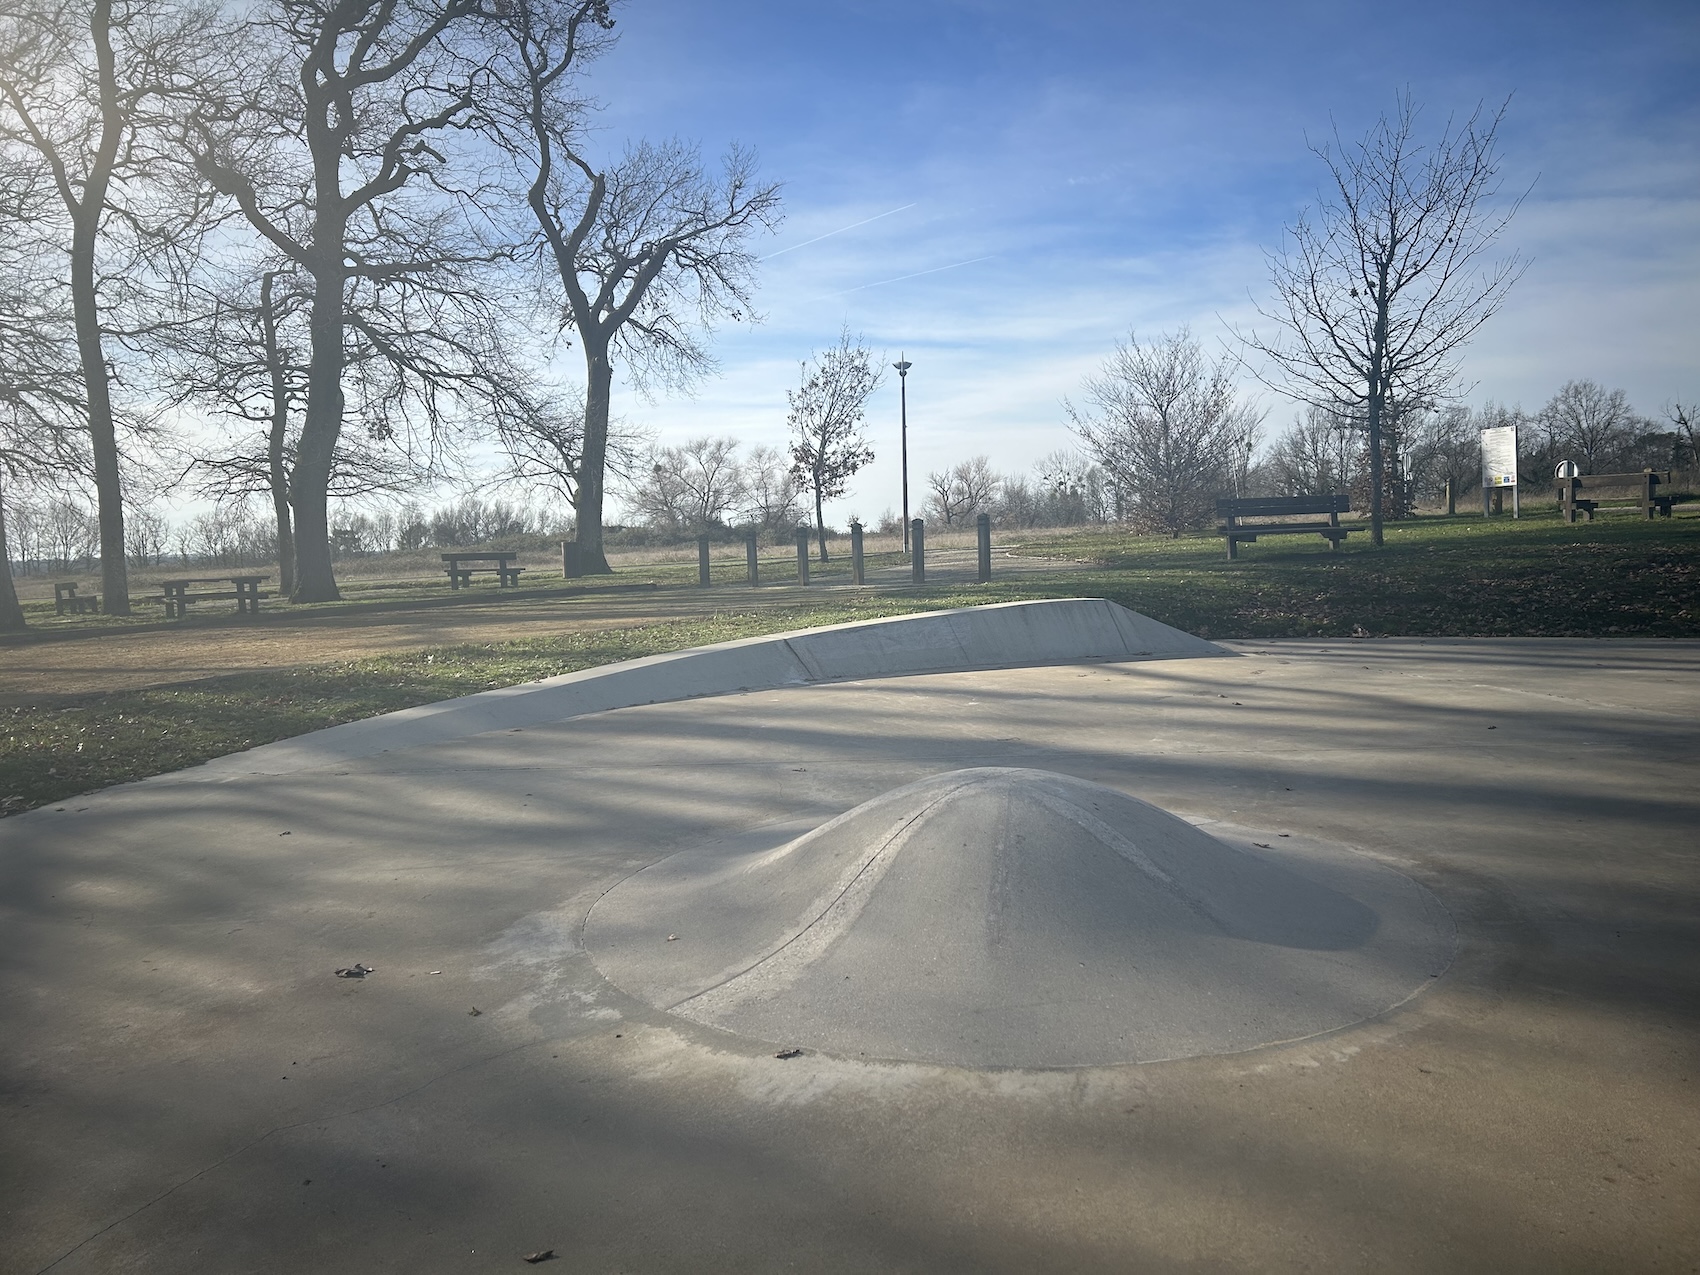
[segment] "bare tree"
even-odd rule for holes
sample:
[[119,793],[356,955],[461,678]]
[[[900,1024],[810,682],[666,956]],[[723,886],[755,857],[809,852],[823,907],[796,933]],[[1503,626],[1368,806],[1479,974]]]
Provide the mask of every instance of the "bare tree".
[[1120,519],[1121,497],[1105,470],[1087,454],[1075,449],[1059,449],[1040,459],[1036,467],[1046,509],[1040,517],[1051,525],[1076,525],[1107,522]]
[[1212,513],[1212,498],[1228,487],[1236,460],[1246,452],[1261,419],[1259,413],[1237,399],[1232,380],[1234,360],[1224,358],[1212,364],[1185,328],[1146,343],[1133,336],[1106,361],[1103,372],[1086,382],[1086,396],[1094,411],[1081,411],[1065,400],[1065,408],[1075,432],[1122,493],[1136,526],[1175,535],[1200,526]]
[[1333,412],[1312,406],[1307,408],[1288,431],[1277,439],[1263,465],[1267,481],[1284,495],[1305,495],[1337,492],[1350,488],[1353,480],[1353,434],[1351,423]]
[[529,178],[526,201],[541,235],[554,283],[558,284],[563,323],[575,330],[586,366],[583,447],[574,479],[577,540],[586,572],[609,571],[601,543],[614,357],[622,357],[638,386],[687,383],[713,366],[704,339],[717,319],[754,320],[750,305],[756,259],[746,246],[751,233],[776,227],[780,214],[779,187],[757,181],[753,155],[733,146],[717,174],[707,170],[696,147],[676,141],[632,145],[617,164],[600,167],[589,157],[580,134],[582,107],[574,82],[579,64],[607,46],[613,22],[609,0],[512,0],[510,60],[497,70],[509,89],[509,116],[499,135]]
[[997,496],[1000,484],[999,478],[991,469],[988,457],[980,455],[942,472],[929,473],[926,480],[930,491],[930,502],[933,509],[948,527],[978,512],[989,510]]
[[27,626],[13,582],[6,510],[22,508],[15,493],[39,481],[78,481],[92,472],[73,331],[60,305],[47,262],[20,231],[44,215],[44,204],[50,197],[39,169],[8,166],[0,167],[0,631],[19,631]]
[[789,392],[792,471],[813,495],[820,561],[828,561],[823,502],[843,494],[851,477],[875,457],[861,432],[867,401],[883,381],[883,369],[858,337],[854,341],[846,328],[836,346],[814,356],[812,369],[807,361],[802,366],[800,387]]
[[[501,478],[544,490],[573,505],[583,464],[585,441],[583,399],[546,391],[528,394],[513,410],[500,413],[496,420],[496,441],[505,458]],[[637,477],[650,450],[651,438],[647,431],[627,426],[617,418],[609,421],[605,447],[605,470],[629,482]]]
[[[485,394],[501,337],[483,311],[489,299],[472,276],[501,253],[483,245],[475,232],[489,191],[461,139],[484,101],[492,17],[480,0],[261,0],[230,39],[241,55],[219,88],[182,120],[183,139],[201,179],[230,200],[268,246],[310,277],[305,403],[289,486],[296,544],[295,600],[318,601],[339,597],[332,566],[328,500],[347,408],[345,377],[367,375],[380,379],[362,392],[366,404],[387,403],[391,410],[380,431],[423,418],[434,432],[444,423],[443,393]],[[350,353],[367,344],[370,357]]]
[[1686,403],[1676,400],[1666,405],[1664,414],[1673,431],[1677,435],[1685,464],[1692,466],[1700,463],[1700,409],[1693,403]]
[[50,176],[60,215],[44,228],[54,250],[64,253],[99,511],[103,605],[114,614],[129,614],[118,427],[113,405],[109,313],[142,274],[141,262],[172,238],[158,233],[141,192],[160,164],[158,142],[163,135],[149,120],[163,100],[187,93],[212,20],[206,9],[159,0],[19,0],[0,19],[0,141],[32,152]]
[[[175,322],[157,325],[147,339],[175,405],[193,404],[210,410],[229,426],[215,447],[200,442],[188,450],[182,473],[201,494],[222,501],[262,492],[270,499],[282,593],[293,593],[295,556],[292,477],[296,469],[310,366],[307,327],[313,290],[300,269],[276,258],[206,267],[184,285],[188,313]],[[472,362],[458,357],[445,368],[407,345],[407,318],[390,311],[395,296],[378,293],[359,298],[366,303],[360,315],[351,315],[344,367],[345,424],[337,439],[325,492],[330,500],[407,493],[455,469],[436,447],[414,448],[406,417],[415,401],[439,387],[452,394],[485,394],[508,406],[492,413],[503,424],[521,411],[517,374],[504,366],[486,372],[478,338],[463,339],[451,326],[467,316],[452,310],[436,339],[478,353]]]
[[1542,409],[1538,418],[1558,459],[1579,459],[1583,473],[1597,473],[1618,463],[1634,442],[1640,422],[1622,389],[1608,390],[1592,380],[1572,380],[1564,384]]
[[652,448],[648,462],[633,479],[631,502],[648,525],[675,532],[698,532],[723,525],[726,515],[737,507],[744,494],[744,478],[736,455],[737,441],[729,437],[703,437],[677,447]]
[[1480,428],[1473,413],[1466,406],[1453,404],[1437,412],[1426,413],[1413,422],[1410,432],[1409,466],[1414,490],[1420,496],[1439,500],[1449,484],[1455,497],[1472,487],[1480,478]]
[[1500,165],[1494,142],[1505,107],[1488,116],[1479,106],[1460,126],[1449,121],[1432,147],[1416,139],[1418,107],[1402,95],[1392,118],[1382,117],[1362,140],[1349,145],[1339,137],[1311,148],[1329,169],[1330,189],[1288,231],[1288,243],[1269,257],[1275,299],[1263,315],[1277,325],[1277,335],[1245,337],[1247,346],[1270,359],[1283,389],[1305,402],[1363,420],[1367,434],[1373,542],[1381,545],[1385,480],[1383,432],[1391,404],[1431,406],[1445,398],[1456,377],[1458,352],[1496,310],[1525,267],[1515,254],[1491,263],[1484,257],[1516,211],[1519,201],[1496,208]]
[[133,566],[150,567],[158,565],[169,542],[171,529],[166,517],[150,504],[130,509],[127,521],[127,544]]
[[745,486],[745,519],[766,532],[795,527],[802,506],[804,491],[787,455],[775,448],[759,446],[752,449],[743,467]]

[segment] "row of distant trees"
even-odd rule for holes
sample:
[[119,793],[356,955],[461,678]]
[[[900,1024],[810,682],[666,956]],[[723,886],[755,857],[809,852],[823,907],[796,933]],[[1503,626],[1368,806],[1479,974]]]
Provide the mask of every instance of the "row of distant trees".
[[[1388,434],[1390,515],[1405,516],[1420,503],[1437,504],[1449,487],[1458,498],[1479,486],[1481,475],[1480,435],[1484,429],[1512,426],[1518,429],[1520,482],[1537,487],[1548,483],[1558,462],[1573,460],[1584,474],[1635,471],[1647,468],[1682,470],[1700,466],[1700,431],[1693,408],[1680,403],[1667,404],[1657,419],[1634,410],[1625,392],[1586,379],[1569,381],[1535,413],[1490,402],[1475,410],[1465,405],[1390,413]],[[1250,471],[1251,488],[1271,495],[1348,490],[1361,498],[1368,488],[1369,476],[1362,421],[1312,406]]]

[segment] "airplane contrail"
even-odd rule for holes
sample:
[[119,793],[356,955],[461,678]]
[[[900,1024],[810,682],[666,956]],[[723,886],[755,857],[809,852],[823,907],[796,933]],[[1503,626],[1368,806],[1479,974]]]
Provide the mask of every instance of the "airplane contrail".
[[787,253],[819,242],[825,239],[916,206],[915,202],[908,204],[834,230],[767,255],[760,259],[766,261]]
[[920,277],[992,259],[997,254],[989,254],[984,256],[887,279],[824,295],[830,297],[847,295],[854,292]]

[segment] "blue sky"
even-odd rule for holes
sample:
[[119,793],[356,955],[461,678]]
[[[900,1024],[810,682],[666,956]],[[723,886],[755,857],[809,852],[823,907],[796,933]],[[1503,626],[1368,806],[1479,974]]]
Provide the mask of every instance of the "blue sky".
[[[608,148],[636,136],[694,138],[712,153],[736,139],[759,152],[764,173],[785,182],[787,222],[767,245],[758,301],[765,323],[724,329],[714,345],[722,368],[692,395],[649,402],[624,391],[615,410],[673,442],[710,432],[779,445],[798,362],[848,327],[891,358],[910,357],[911,478],[979,453],[1011,472],[1070,442],[1061,407],[1121,337],[1187,325],[1211,345],[1252,319],[1267,278],[1263,255],[1316,190],[1322,172],[1305,139],[1361,135],[1405,88],[1423,105],[1426,128],[1513,94],[1501,137],[1507,193],[1532,188],[1504,243],[1532,260],[1527,274],[1464,359],[1469,398],[1540,404],[1566,379],[1585,376],[1625,389],[1643,413],[1700,393],[1700,3],[1190,3],[831,0],[633,0],[618,11],[621,44],[592,74]],[[897,502],[895,377],[870,404],[870,435],[879,457],[829,515],[874,517]],[[1272,432],[1291,419],[1291,405],[1262,390]]]

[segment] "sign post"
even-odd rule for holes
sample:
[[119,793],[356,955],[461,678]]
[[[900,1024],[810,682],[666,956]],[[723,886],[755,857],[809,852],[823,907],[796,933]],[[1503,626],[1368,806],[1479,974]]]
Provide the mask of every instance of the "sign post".
[[1481,430],[1482,481],[1484,517],[1491,513],[1491,497],[1507,488],[1511,489],[1514,518],[1521,516],[1517,477],[1517,428],[1513,425]]

